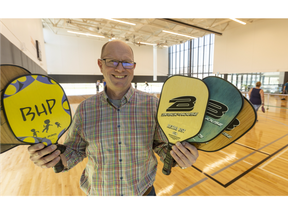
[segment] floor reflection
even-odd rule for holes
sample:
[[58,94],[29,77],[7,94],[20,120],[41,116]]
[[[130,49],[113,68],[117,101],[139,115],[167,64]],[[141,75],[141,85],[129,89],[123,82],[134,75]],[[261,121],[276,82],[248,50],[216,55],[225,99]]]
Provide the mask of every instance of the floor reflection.
[[237,159],[236,154],[236,152],[231,153],[227,153],[223,151],[220,151],[228,156],[224,157],[226,158],[221,158],[221,159],[216,161],[211,164],[209,164],[203,168],[203,172],[206,173],[210,173],[214,171],[212,170],[216,170],[215,169],[220,167],[220,168],[225,166],[230,163],[236,159]]
[[166,187],[162,189],[158,192],[157,191],[157,196],[166,195],[164,194],[169,194],[170,193],[171,195],[171,192],[175,184],[175,181],[173,184]]

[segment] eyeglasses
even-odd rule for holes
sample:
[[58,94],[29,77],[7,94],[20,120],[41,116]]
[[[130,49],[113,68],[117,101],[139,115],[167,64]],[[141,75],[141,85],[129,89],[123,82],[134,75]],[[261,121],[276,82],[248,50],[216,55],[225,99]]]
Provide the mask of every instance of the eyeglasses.
[[119,61],[111,59],[100,59],[104,61],[105,61],[106,66],[110,67],[117,68],[120,62],[122,64],[123,68],[128,69],[133,69],[135,64],[136,64],[135,62]]

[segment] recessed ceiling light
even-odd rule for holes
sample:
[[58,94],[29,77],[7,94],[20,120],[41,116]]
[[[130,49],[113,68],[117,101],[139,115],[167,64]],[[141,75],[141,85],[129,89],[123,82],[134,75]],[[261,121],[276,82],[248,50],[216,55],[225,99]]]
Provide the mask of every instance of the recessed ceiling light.
[[194,37],[182,34],[177,33],[164,30],[161,31],[163,32],[177,35],[191,38],[196,38]]
[[244,25],[246,25],[246,23],[237,19],[233,18],[228,18],[235,21]]
[[103,18],[105,19],[118,22],[131,25],[137,25],[134,23],[132,23],[118,20],[110,18]]
[[97,35],[86,33],[76,32],[72,31],[68,31],[66,32],[77,34],[89,36],[97,37],[106,38],[103,36]]
[[158,45],[156,44],[148,43],[144,42],[137,42],[140,44],[153,45]]

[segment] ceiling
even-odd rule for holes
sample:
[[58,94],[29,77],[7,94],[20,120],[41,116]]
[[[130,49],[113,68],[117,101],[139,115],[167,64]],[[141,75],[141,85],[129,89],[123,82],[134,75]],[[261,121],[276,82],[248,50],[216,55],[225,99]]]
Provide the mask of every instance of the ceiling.
[[[224,34],[225,30],[236,27],[243,26],[243,25],[233,20],[226,18],[221,19],[219,18],[215,19],[211,18],[191,18],[187,19],[171,18],[151,18],[145,19],[131,18],[127,19],[121,18],[113,20],[101,18],[68,18],[64,19],[46,18],[42,20],[44,28],[48,28],[56,34],[63,35],[67,35],[81,37],[88,37],[97,40],[107,41],[110,39],[118,39],[140,46],[148,46],[142,43],[148,43],[156,45],[159,47],[170,46],[177,44],[180,44],[188,40],[204,36],[204,35],[213,33],[216,35],[220,35]],[[248,25],[260,19],[237,19],[244,22]],[[89,36],[80,34],[70,33],[68,31],[80,33],[90,34]],[[177,35],[165,32],[163,30],[181,34],[183,35]],[[121,23],[116,21],[122,21],[136,24],[132,25],[125,23]],[[96,35],[103,36],[103,38],[91,36]]]

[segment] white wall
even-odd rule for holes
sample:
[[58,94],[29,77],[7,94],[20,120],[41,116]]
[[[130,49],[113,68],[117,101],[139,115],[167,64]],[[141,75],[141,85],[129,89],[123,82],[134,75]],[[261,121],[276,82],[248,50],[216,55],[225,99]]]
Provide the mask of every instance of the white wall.
[[215,35],[214,67],[214,73],[248,73],[259,72],[288,71],[288,19],[267,19],[265,20],[259,20],[251,24],[243,25],[239,24],[239,27],[225,30],[222,36]]
[[158,48],[157,51],[157,75],[160,76],[168,76],[168,48]]
[[[48,74],[84,74],[89,75],[93,74],[100,75],[101,73],[97,63],[97,59],[100,58],[101,48],[107,41],[103,41],[88,37],[78,37],[71,34],[71,36],[61,35],[53,33],[49,28],[44,28],[44,33],[45,47],[47,59]],[[140,47],[132,44],[128,44],[133,49],[135,62],[137,63],[135,71],[135,75],[142,75],[153,76],[153,46],[142,46]],[[157,49],[157,76],[167,76],[168,72],[168,48]]]
[[[43,34],[42,25],[41,19],[0,19],[0,31],[2,35],[3,35],[12,43],[24,53],[32,60],[46,71],[47,71],[46,56],[45,51]],[[37,39],[40,43],[42,55],[42,61],[37,60],[36,41]]]

